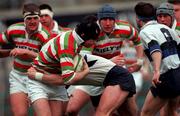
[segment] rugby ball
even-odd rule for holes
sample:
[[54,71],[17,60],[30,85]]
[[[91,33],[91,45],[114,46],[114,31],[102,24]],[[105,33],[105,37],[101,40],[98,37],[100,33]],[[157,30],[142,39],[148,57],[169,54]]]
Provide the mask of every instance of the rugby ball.
[[77,71],[81,71],[83,66],[83,57],[81,55],[77,54],[76,54],[73,60],[74,66],[74,70]]

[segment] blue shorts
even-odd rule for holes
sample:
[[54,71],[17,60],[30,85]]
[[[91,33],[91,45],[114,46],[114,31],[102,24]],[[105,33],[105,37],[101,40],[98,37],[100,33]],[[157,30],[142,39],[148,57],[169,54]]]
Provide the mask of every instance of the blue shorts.
[[161,75],[160,78],[161,83],[156,85],[157,86],[156,89],[153,85],[150,89],[154,97],[159,96],[161,98],[174,98],[180,95],[180,67],[176,69],[172,69]]
[[125,91],[128,91],[129,93],[128,97],[129,95],[129,97],[134,96],[132,95],[136,93],[136,91],[135,82],[131,73],[126,69],[122,67],[118,66],[114,66],[108,73],[106,76],[106,77],[103,83],[104,86],[113,85],[120,85],[121,89]]

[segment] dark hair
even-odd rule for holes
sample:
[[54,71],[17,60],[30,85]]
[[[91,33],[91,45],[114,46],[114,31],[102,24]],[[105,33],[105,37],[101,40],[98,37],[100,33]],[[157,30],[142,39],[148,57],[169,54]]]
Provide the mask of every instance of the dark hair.
[[134,7],[135,12],[139,19],[143,20],[144,21],[152,20],[155,19],[156,14],[156,10],[152,4],[144,2],[138,2],[140,3],[136,4],[135,9]]
[[95,39],[97,39],[100,33],[100,29],[97,23],[97,17],[93,15],[89,15],[89,16],[84,17],[80,24],[77,25],[75,30],[78,35],[84,40]]
[[31,13],[28,15],[40,15],[40,10],[38,6],[36,4],[32,3],[27,3],[29,4],[24,4],[23,9],[23,14],[27,12]]
[[175,4],[180,4],[180,0],[168,0],[168,3]]
[[53,11],[50,5],[46,4],[42,4],[39,6],[40,10],[47,9],[51,11]]

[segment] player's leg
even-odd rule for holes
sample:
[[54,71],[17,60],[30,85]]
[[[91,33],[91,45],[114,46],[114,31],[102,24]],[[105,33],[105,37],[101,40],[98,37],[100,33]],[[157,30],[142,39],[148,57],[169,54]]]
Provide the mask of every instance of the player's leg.
[[132,74],[129,73],[128,70],[122,67],[116,66],[114,66],[108,73],[105,78],[104,83],[103,83],[106,88],[105,89],[103,92],[102,96],[100,100],[100,102],[96,111],[96,115],[99,116],[103,115],[107,116],[112,114],[112,112],[120,106],[127,98],[133,96],[131,95],[135,94],[135,83]]
[[13,71],[12,72],[11,70],[9,79],[10,87],[10,100],[11,110],[14,116],[26,116],[28,115],[29,101],[27,93],[26,82],[27,77],[26,75],[22,75],[17,73]]
[[71,115],[72,116],[77,116],[82,107],[87,103],[88,103],[89,99],[90,101],[90,96],[85,92],[79,89],[75,89],[71,95],[70,97],[66,111],[66,113]]
[[[32,105],[34,110],[35,110],[37,116],[52,116],[50,106],[48,100],[46,98],[42,98],[40,99],[36,99],[38,100],[34,101]],[[57,109],[59,109],[58,107]]]
[[170,99],[167,104],[166,104],[161,108],[160,112],[160,116],[171,116],[169,115],[174,116],[178,116],[177,110],[176,112],[178,106],[177,103],[178,99],[177,101],[178,98],[175,99]]
[[10,100],[11,108],[13,115],[14,116],[27,116],[29,104],[27,94],[26,94],[22,92],[18,93],[10,94]]
[[125,101],[117,110],[119,114],[119,115],[124,116],[128,116],[126,115],[131,116],[137,116],[138,114],[138,107],[137,107],[135,95],[134,96],[127,99]]
[[138,114],[138,107],[136,101],[136,99],[139,93],[142,88],[143,82],[143,78],[141,72],[139,71],[140,72],[136,72],[132,73],[135,83],[136,87],[136,94],[126,100],[118,109],[119,114],[122,116],[128,116],[126,115],[131,116],[137,116]]
[[31,100],[33,108],[36,112],[37,116],[58,116],[63,115],[63,101],[68,101],[68,97],[67,92],[65,86],[54,86],[52,85],[50,86],[35,80],[28,79],[27,83],[28,90],[28,94]]
[[51,111],[52,116],[63,116],[64,112],[63,109],[64,111],[63,106],[63,101],[51,100],[50,99],[49,103]]
[[50,93],[55,93],[50,95],[52,96],[49,96],[49,103],[51,111],[52,116],[63,116],[65,113],[67,105],[69,99],[66,88],[64,87],[66,86],[59,86],[57,90],[55,86],[55,89],[52,89]]
[[155,116],[158,111],[159,111],[161,107],[167,103],[167,100],[166,99],[162,99],[157,96],[155,98],[152,94],[151,91],[149,91],[146,97],[143,107],[141,112],[141,116]]
[[113,85],[111,86],[107,86],[104,91],[101,97],[100,102],[96,110],[96,112],[95,116],[108,116],[119,106],[124,102],[127,97],[129,93],[128,91],[125,91],[121,89],[119,85]]

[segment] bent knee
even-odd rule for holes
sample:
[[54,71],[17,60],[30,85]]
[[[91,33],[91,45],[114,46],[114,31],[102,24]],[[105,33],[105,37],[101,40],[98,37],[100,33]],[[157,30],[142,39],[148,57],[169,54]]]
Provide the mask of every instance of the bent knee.
[[19,109],[12,109],[13,116],[27,116],[28,115],[27,110]]
[[142,116],[149,115],[150,115],[150,116],[155,114],[155,112],[151,110],[143,109],[142,108],[141,114]]
[[71,105],[67,107],[66,112],[66,113],[71,114],[78,114],[78,113],[80,110],[80,108],[75,106],[76,105]]

